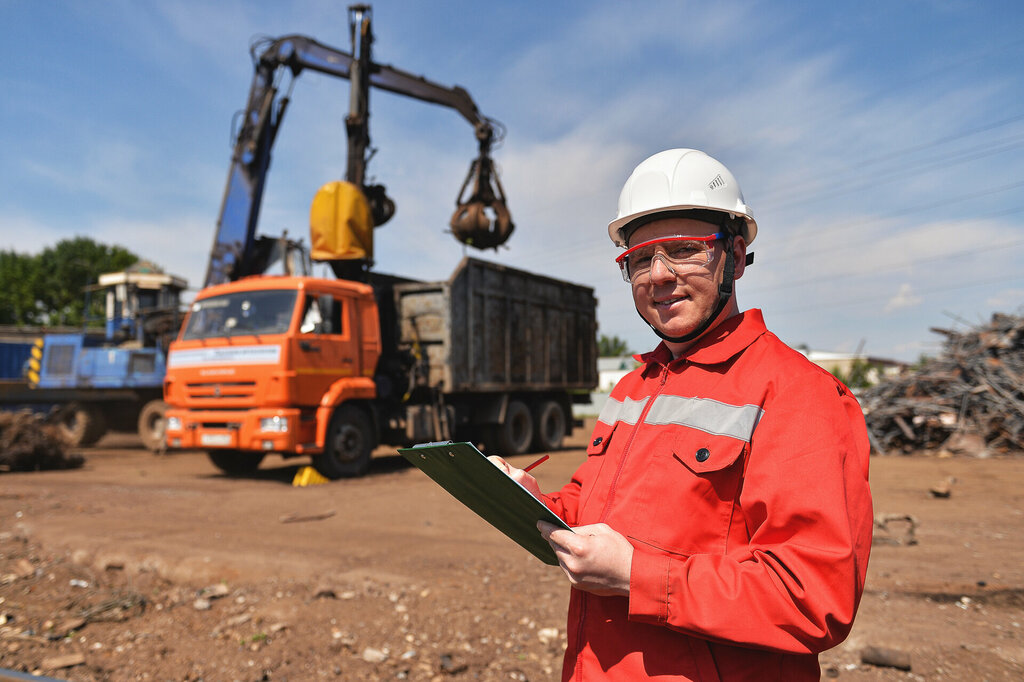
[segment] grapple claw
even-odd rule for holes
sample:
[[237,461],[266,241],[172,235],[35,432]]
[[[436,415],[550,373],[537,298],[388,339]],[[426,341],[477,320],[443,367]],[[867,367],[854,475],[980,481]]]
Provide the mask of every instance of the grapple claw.
[[[457,198],[457,206],[449,223],[453,233],[457,240],[469,246],[480,249],[496,248],[507,241],[514,228],[501,185],[493,169],[493,162],[486,152],[486,147],[482,144],[480,157],[473,161],[466,179]],[[473,190],[469,197],[463,202],[462,197],[471,180],[473,181]]]
[[503,201],[495,201],[489,203],[475,201],[459,204],[452,216],[450,223],[453,233],[460,242],[479,249],[496,248],[507,241],[514,227],[508,210]]

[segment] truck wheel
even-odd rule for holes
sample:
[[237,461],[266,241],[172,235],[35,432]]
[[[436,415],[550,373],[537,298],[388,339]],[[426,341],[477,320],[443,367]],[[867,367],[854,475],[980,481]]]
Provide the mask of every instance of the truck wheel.
[[353,406],[343,406],[335,411],[329,424],[323,453],[313,456],[312,461],[314,468],[326,478],[334,480],[345,477],[355,477],[364,475],[368,471],[374,444],[373,431],[369,418],[363,410]]
[[102,413],[97,406],[75,402],[71,402],[60,409],[56,418],[56,424],[61,435],[71,447],[80,447],[92,445],[100,439],[106,432],[106,424]]
[[566,420],[565,415],[559,403],[553,400],[547,400],[539,403],[534,414],[534,448],[538,451],[551,451],[560,449],[566,433]]
[[207,452],[208,457],[213,464],[224,473],[233,476],[250,474],[257,470],[264,457],[264,452],[248,452],[230,449],[212,450]]
[[137,427],[138,433],[145,447],[155,454],[162,454],[166,452],[165,432],[166,428],[165,414],[167,409],[167,404],[161,399],[154,399],[145,404],[139,414]]
[[533,438],[533,420],[530,411],[524,403],[518,400],[511,400],[508,404],[504,422],[494,427],[495,443],[500,454],[507,455],[518,455],[528,452]]

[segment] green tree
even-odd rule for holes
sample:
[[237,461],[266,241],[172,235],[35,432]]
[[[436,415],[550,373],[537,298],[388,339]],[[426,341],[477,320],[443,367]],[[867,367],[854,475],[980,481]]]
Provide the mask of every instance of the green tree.
[[0,324],[25,324],[32,325],[38,323],[41,312],[34,292],[36,280],[38,276],[38,259],[32,256],[19,254],[13,251],[0,251]]
[[871,377],[873,373],[878,373],[879,367],[863,359],[858,358],[852,362],[848,372],[842,372],[837,369],[831,373],[835,376],[847,386],[852,389],[857,388],[865,388],[872,385]]
[[[87,285],[95,284],[100,274],[122,270],[139,260],[137,256],[121,246],[110,246],[96,242],[88,237],[80,237],[59,241],[55,246],[46,248],[39,256],[39,275],[37,279],[36,295],[48,317],[49,324],[80,325],[84,319],[84,290]],[[97,310],[101,310],[100,302],[96,300]]]
[[600,357],[619,357],[633,354],[633,351],[629,349],[628,343],[624,340],[616,336],[601,335],[598,340],[598,353]]
[[[105,245],[86,237],[77,237],[59,242],[35,256],[18,254],[13,251],[0,251],[0,323],[34,325],[42,324],[61,325],[81,325],[84,319],[85,287],[96,283],[100,274],[122,270],[139,260],[135,254],[120,246]],[[103,301],[93,300],[92,315],[103,315]]]

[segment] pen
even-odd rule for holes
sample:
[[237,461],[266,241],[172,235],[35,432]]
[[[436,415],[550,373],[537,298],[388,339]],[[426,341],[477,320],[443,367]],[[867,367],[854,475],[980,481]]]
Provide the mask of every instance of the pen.
[[529,472],[529,471],[545,461],[549,458],[549,455],[544,455],[538,459],[524,468],[523,469],[524,472]]

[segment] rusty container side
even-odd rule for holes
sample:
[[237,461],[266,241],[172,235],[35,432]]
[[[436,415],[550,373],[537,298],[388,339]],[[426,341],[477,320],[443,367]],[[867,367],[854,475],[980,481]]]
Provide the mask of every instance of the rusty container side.
[[451,348],[450,293],[448,282],[418,282],[395,286],[394,292],[399,328],[399,348],[409,352],[416,360],[417,367],[426,369],[426,374],[417,373],[416,384],[442,387],[451,386],[451,376],[449,356]]
[[396,302],[401,322],[401,343],[429,358],[429,383],[450,392],[541,391],[590,391],[597,385],[596,302],[591,288],[468,257],[463,259],[448,282],[407,284],[396,287]]

